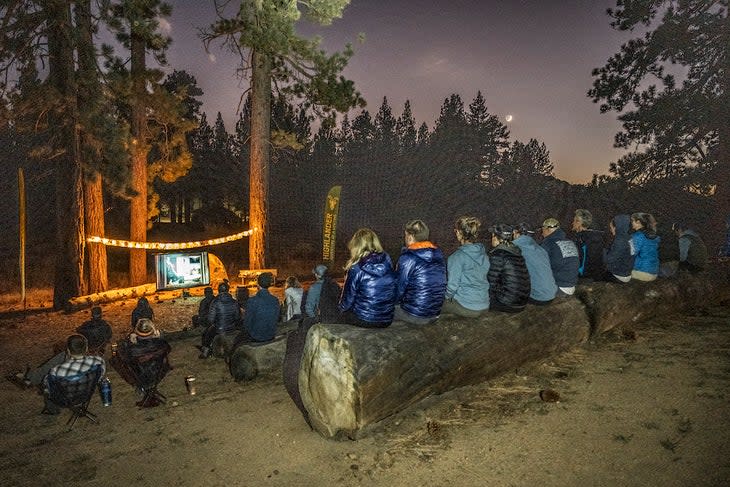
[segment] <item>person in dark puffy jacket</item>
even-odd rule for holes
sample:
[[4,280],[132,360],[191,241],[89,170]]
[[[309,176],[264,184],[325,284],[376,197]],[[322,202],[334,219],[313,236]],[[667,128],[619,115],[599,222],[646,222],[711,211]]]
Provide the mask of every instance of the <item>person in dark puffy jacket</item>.
[[490,309],[500,311],[515,313],[523,310],[528,302],[530,295],[530,278],[525,261],[519,248],[512,242],[513,236],[513,227],[505,224],[498,224],[491,229],[493,249],[489,253],[490,263],[488,275],[490,298]]
[[209,326],[203,333],[202,338],[200,358],[208,358],[211,353],[211,345],[216,335],[220,334],[225,335],[236,331],[240,326],[240,308],[237,301],[233,298],[229,291],[229,285],[225,282],[218,285],[218,295],[211,304],[208,315],[208,320]]
[[397,295],[396,280],[391,258],[383,249],[378,237],[372,229],[362,228],[355,232],[348,245],[351,256],[345,267],[347,273],[342,294],[339,303],[339,309],[341,313],[340,322],[363,327],[388,327],[392,322]]
[[631,274],[634,263],[634,258],[631,253],[630,217],[628,214],[619,214],[614,217],[609,225],[609,231],[613,236],[613,240],[605,251],[604,260],[607,269],[602,280],[610,282],[614,282],[625,283],[631,281]]
[[154,321],[154,313],[146,297],[142,296],[138,300],[136,307],[134,308],[131,314],[131,329],[134,330],[136,326],[139,319],[146,318],[150,320]]
[[396,272],[398,276],[398,304],[395,309],[394,319],[414,324],[425,324],[435,321],[438,317],[443,305],[447,281],[445,260],[442,251],[429,241],[429,229],[422,220],[412,220],[405,225],[404,232],[405,247],[397,263]]
[[575,234],[575,241],[579,254],[579,277],[596,280],[600,280],[606,271],[603,262],[604,240],[604,232],[592,229],[593,219],[592,214],[587,209],[577,209],[572,223],[572,229]]
[[580,263],[578,250],[574,242],[566,238],[565,232],[560,228],[560,224],[558,220],[554,218],[548,218],[543,222],[542,229],[543,240],[540,245],[546,250],[550,259],[550,265],[558,290],[557,296],[566,296],[574,294],[576,285],[578,280],[578,271]]

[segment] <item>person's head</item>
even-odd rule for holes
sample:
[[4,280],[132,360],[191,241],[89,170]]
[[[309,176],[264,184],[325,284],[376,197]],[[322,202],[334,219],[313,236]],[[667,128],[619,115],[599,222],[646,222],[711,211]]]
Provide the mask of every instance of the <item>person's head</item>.
[[350,257],[344,269],[348,269],[362,258],[371,253],[376,252],[383,252],[383,248],[377,235],[374,231],[368,228],[361,228],[356,231],[348,244],[348,248],[350,252]]
[[513,239],[523,235],[530,236],[534,235],[535,231],[533,230],[531,225],[526,222],[522,222],[514,227],[513,232]]
[[148,301],[146,297],[143,296],[138,299],[137,307],[142,308],[149,308],[150,306]]
[[214,295],[214,293],[212,287],[208,286],[204,288],[204,296],[207,297],[213,297]]
[[260,288],[267,289],[273,284],[273,274],[269,272],[262,272],[257,278],[257,283]]
[[478,218],[470,216],[461,216],[455,223],[455,231],[457,239],[462,243],[473,243],[477,241],[479,235],[479,231],[481,226],[481,222]]
[[140,318],[137,322],[134,333],[140,338],[147,338],[157,336],[158,332],[154,324],[150,319],[146,318]]
[[101,319],[102,317],[102,308],[98,306],[94,306],[93,308],[92,306],[91,313],[92,319]]
[[558,220],[554,218],[548,218],[542,223],[541,229],[543,237],[547,237],[553,233],[559,228],[560,228],[560,224]]
[[218,292],[219,296],[220,294],[229,293],[230,288],[228,283],[226,280],[218,285]]
[[415,242],[428,241],[430,234],[429,229],[425,223],[421,220],[412,220],[405,224],[404,231],[405,241],[407,245]]
[[513,226],[503,223],[499,223],[490,228],[490,232],[492,236],[492,246],[495,247],[500,244],[505,243],[510,243],[513,238],[513,233],[514,229]]
[[575,211],[574,218],[572,224],[572,230],[577,232],[580,231],[587,230],[591,227],[593,223],[593,219],[592,215],[589,210],[583,209],[578,209]]
[[88,343],[87,339],[83,335],[77,334],[73,334],[68,337],[67,342],[67,351],[69,355],[74,356],[82,356],[86,354],[88,350]]
[[656,235],[656,221],[652,215],[648,213],[639,212],[631,214],[631,226],[634,231],[642,231],[648,236],[652,236]]
[[690,226],[684,223],[680,222],[674,222],[672,225],[672,229],[674,233],[678,236],[679,236],[683,233],[688,230],[695,230],[692,228],[690,228]]
[[286,288],[300,288],[302,287],[300,283],[296,277],[294,276],[288,276],[286,280]]
[[327,266],[326,266],[322,264],[318,264],[313,270],[313,274],[315,275],[316,279],[320,279],[324,277],[326,274],[328,269]]

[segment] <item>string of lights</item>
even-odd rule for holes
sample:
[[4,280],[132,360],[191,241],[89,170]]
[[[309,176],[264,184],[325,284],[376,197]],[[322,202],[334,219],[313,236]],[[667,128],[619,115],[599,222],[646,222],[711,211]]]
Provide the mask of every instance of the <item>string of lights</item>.
[[251,235],[257,228],[253,228],[236,234],[218,238],[199,241],[183,242],[138,242],[95,236],[88,237],[87,241],[91,243],[99,243],[108,246],[136,249],[155,250],[168,250],[189,249],[217,245],[241,239]]

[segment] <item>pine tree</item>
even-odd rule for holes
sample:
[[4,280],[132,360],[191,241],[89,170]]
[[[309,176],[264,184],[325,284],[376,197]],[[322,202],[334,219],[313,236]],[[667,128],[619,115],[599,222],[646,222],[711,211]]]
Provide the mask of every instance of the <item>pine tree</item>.
[[410,154],[415,149],[418,135],[415,126],[415,120],[412,113],[410,101],[406,100],[404,104],[403,112],[396,122],[396,132],[398,137],[400,149],[402,154]]

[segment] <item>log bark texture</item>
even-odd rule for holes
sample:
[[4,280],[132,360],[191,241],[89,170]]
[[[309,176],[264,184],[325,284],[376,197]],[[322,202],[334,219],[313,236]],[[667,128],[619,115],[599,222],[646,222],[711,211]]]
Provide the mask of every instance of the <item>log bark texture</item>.
[[529,361],[572,348],[588,339],[590,327],[583,305],[576,299],[567,299],[548,307],[531,307],[519,314],[492,313],[475,320],[443,315],[435,324],[419,327],[397,322],[385,329],[369,330],[346,325],[316,325],[309,331],[299,374],[299,389],[312,426],[326,438],[357,438],[365,427],[397,412],[427,396],[490,379]]

